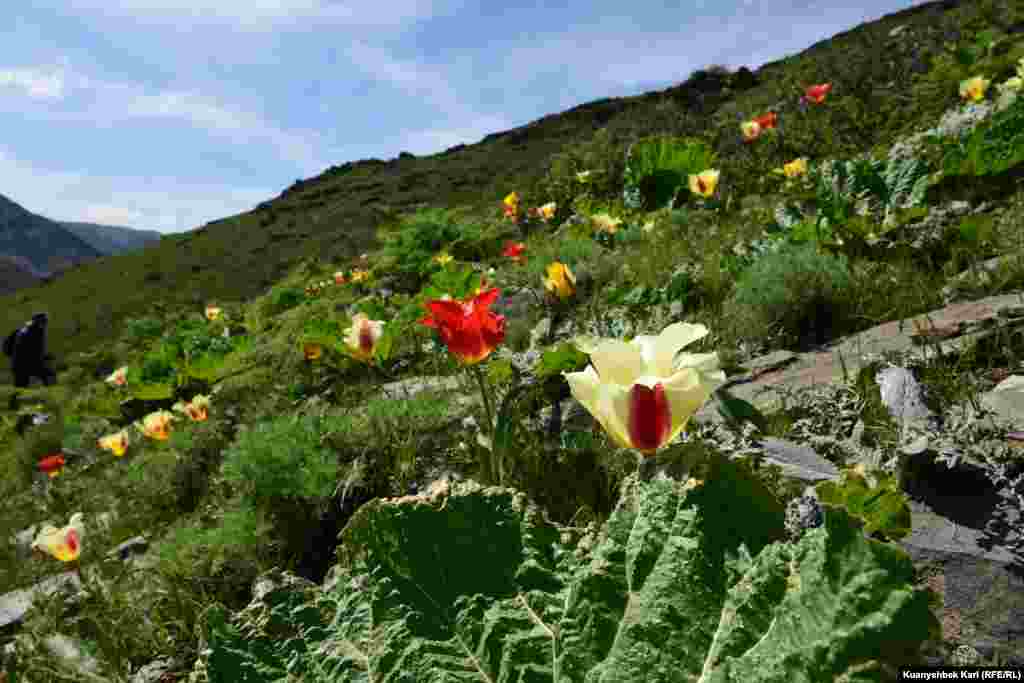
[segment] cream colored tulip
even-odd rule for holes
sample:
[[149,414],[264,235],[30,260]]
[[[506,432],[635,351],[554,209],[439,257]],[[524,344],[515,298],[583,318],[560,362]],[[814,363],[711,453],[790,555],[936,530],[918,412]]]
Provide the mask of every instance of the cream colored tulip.
[[142,431],[147,437],[158,440],[168,440],[170,424],[174,418],[173,414],[167,411],[158,411],[148,414],[143,418]]
[[208,305],[205,310],[205,315],[208,320],[213,321],[219,318],[222,312],[222,308],[212,305]]
[[582,372],[564,373],[574,397],[582,403],[617,444],[649,456],[675,439],[689,420],[706,402],[715,388],[726,380],[716,353],[676,355],[681,348],[707,335],[707,327],[686,323],[675,323],[667,327],[657,336],[640,335],[629,342],[613,339],[582,338],[576,340],[577,346],[588,348],[592,364]]
[[67,526],[59,529],[50,524],[44,525],[37,535],[31,546],[32,550],[46,553],[63,562],[70,562],[78,559],[81,551],[81,543],[84,532],[83,513],[79,512],[72,515]]
[[710,197],[714,192],[718,182],[720,171],[713,169],[708,169],[699,174],[693,174],[689,175],[689,189],[695,194],[705,197]]
[[369,361],[373,356],[377,344],[383,333],[384,321],[370,320],[364,313],[358,313],[353,317],[351,326],[347,331],[345,342],[352,356],[362,361]]
[[116,370],[109,376],[104,381],[112,386],[124,386],[127,381],[127,365]]
[[622,223],[622,219],[612,217],[612,216],[606,213],[592,215],[590,218],[593,224],[601,231],[611,234],[615,234]]
[[116,456],[123,456],[126,451],[129,444],[127,431],[123,430],[119,432],[102,437],[98,439],[98,444],[102,449],[110,451]]

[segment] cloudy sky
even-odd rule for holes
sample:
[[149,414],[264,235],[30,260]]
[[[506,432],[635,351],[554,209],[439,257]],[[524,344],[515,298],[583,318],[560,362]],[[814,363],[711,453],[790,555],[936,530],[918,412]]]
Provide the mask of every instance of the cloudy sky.
[[90,221],[177,233],[247,210],[281,192],[296,179],[313,177],[332,165],[370,157],[389,159],[404,151],[426,156],[603,97],[634,95],[680,83],[694,70],[712,63],[757,68],[859,24],[919,4],[921,0],[694,0],[662,3],[613,0],[518,0],[475,2],[468,0],[12,0],[5,4],[0,59],[0,193],[30,210],[57,220]]

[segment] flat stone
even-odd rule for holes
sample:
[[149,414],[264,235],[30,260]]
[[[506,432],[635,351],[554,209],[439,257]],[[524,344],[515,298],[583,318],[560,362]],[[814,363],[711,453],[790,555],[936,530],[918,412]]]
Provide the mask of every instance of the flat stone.
[[1009,422],[1012,430],[1024,430],[1024,375],[1013,375],[1001,382],[989,392],[982,395],[980,401],[984,407],[996,413],[997,417]]
[[758,442],[763,450],[765,462],[781,466],[783,476],[811,483],[827,480],[837,480],[840,473],[833,463],[818,454],[813,448],[782,439],[771,437],[765,437]]
[[0,628],[20,623],[29,610],[35,597],[52,594],[68,584],[76,589],[82,588],[80,580],[75,571],[68,571],[48,578],[28,588],[16,590],[0,595]]

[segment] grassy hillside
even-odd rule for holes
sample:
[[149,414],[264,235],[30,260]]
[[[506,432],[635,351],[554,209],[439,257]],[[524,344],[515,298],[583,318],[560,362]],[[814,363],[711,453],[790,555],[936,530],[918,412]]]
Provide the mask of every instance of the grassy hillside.
[[[710,333],[683,350],[718,354],[724,372],[734,378],[753,355],[776,348],[803,349],[891,320],[908,318],[944,305],[943,287],[957,285],[960,299],[1024,290],[1024,94],[994,113],[995,87],[1014,76],[1024,54],[1022,1],[927,4],[854,29],[753,73],[708,67],[666,91],[590,103],[431,157],[347,163],[296,185],[252,210],[128,254],[85,263],[46,285],[0,299],[0,323],[12,329],[37,309],[51,313],[51,350],[61,359],[59,384],[22,391],[14,410],[0,411],[0,539],[46,521],[62,526],[79,510],[87,519],[80,563],[89,591],[75,604],[59,592],[37,603],[21,631],[0,633],[0,644],[13,641],[26,681],[77,680],[45,650],[46,637],[63,632],[97,660],[98,680],[122,681],[152,658],[178,654],[180,675],[201,655],[211,668],[224,667],[246,649],[207,641],[212,604],[237,610],[249,602],[253,577],[277,565],[320,583],[332,566],[356,563],[358,546],[336,553],[337,535],[363,502],[415,492],[446,472],[520,490],[568,534],[601,528],[616,507],[622,482],[637,470],[637,453],[618,446],[595,421],[557,421],[548,408],[571,393],[561,371],[583,370],[588,356],[564,342],[579,335],[623,338],[660,332],[670,322],[702,323]],[[477,374],[465,371],[422,320],[426,301],[471,296],[484,278],[503,293],[504,338]],[[961,407],[992,386],[992,369],[1024,371],[1024,339],[1006,333],[957,357],[934,357],[919,369],[936,412]],[[889,471],[901,472],[899,431],[873,388],[873,365],[852,383],[868,446]],[[799,403],[760,425],[764,434],[806,440],[807,420],[836,436],[836,406]],[[0,593],[27,586],[65,567],[56,558],[26,554],[0,545]],[[258,680],[280,680],[297,644],[325,636],[322,624],[298,638],[283,636],[245,655],[268,667]],[[775,467],[744,470],[775,515],[804,488],[784,482]],[[385,323],[373,363],[356,359],[345,336],[357,312]],[[724,459],[721,443],[694,429],[691,444],[666,446],[659,459],[698,454],[699,478]],[[719,173],[712,197],[697,197],[679,164],[709,152]],[[142,426],[144,416],[200,396],[212,397],[203,420],[180,404],[167,434]],[[144,533],[148,540],[147,565],[132,568],[104,558],[119,544]],[[571,267],[577,286],[557,302],[541,282],[556,260]],[[555,202],[551,219],[508,220],[501,200],[514,190],[521,210]],[[739,124],[772,111],[777,127],[750,143],[742,141]],[[982,74],[993,84],[981,102],[965,104],[960,83]],[[656,133],[690,139],[663,141],[659,158],[644,157],[635,142]],[[59,452],[67,463],[54,479],[39,473],[39,459]],[[786,180],[773,171],[800,156],[813,172]],[[402,567],[386,569],[397,594],[419,583]],[[957,278],[985,259],[1009,256],[986,277]],[[97,441],[122,429],[130,443],[118,456]],[[429,386],[414,398],[401,398],[389,384],[400,380]],[[829,83],[833,88],[816,104],[798,103],[808,86]],[[896,143],[942,123],[946,132],[913,145]],[[545,549],[516,581],[540,577]],[[502,254],[507,240],[525,244],[519,262]],[[387,603],[372,618],[388,620],[407,605]],[[831,162],[848,162],[858,180],[843,180]],[[498,412],[505,431],[477,433]],[[128,368],[125,385],[103,381],[121,366]],[[350,656],[357,646],[345,640],[331,656]],[[27,425],[38,410],[52,415],[41,427]],[[224,309],[213,321],[202,314],[210,302]],[[929,643],[944,657],[959,643]],[[404,632],[379,623],[381,638]],[[106,527],[95,521],[106,511],[117,515]],[[0,385],[1,410],[14,391]],[[453,600],[436,604],[439,623]],[[829,454],[840,467],[854,455]],[[369,655],[349,663],[365,672]],[[652,201],[668,189],[672,205]],[[408,646],[409,658],[432,650]]]
[[[544,179],[556,157],[573,147],[575,159],[608,164],[608,175],[600,190],[610,197],[620,182],[626,148],[637,137],[661,132],[706,138],[719,153],[726,191],[736,199],[757,186],[744,170],[746,150],[737,135],[740,120],[789,97],[797,83],[835,82],[835,107],[818,122],[786,121],[786,143],[760,162],[765,166],[782,164],[798,152],[815,158],[841,156],[889,144],[899,134],[933,119],[957,100],[955,79],[968,73],[967,67],[944,66],[937,72],[933,64],[946,45],[987,25],[1010,27],[1012,15],[998,10],[1009,2],[995,3],[993,23],[984,15],[986,4],[935,2],[900,12],[813,46],[805,52],[759,69],[754,87],[742,89],[745,79],[700,72],[678,86],[636,97],[605,99],[546,116],[526,126],[488,136],[478,144],[460,146],[432,156],[344,163],[293,186],[249,212],[216,221],[184,234],[169,236],[140,252],[95,262],[45,289],[31,289],[0,299],[0,327],[10,327],[38,308],[51,312],[54,352],[65,355],[108,341],[127,317],[142,315],[156,301],[197,310],[204,300],[241,301],[259,294],[305,258],[341,263],[375,246],[377,230],[418,206],[467,207],[470,215],[489,218],[496,214],[495,205],[511,188],[518,188],[530,202],[546,199]],[[906,24],[903,34],[890,38],[891,29]],[[102,308],[103,315],[91,315],[91,308]],[[818,134],[822,124],[831,134]]]

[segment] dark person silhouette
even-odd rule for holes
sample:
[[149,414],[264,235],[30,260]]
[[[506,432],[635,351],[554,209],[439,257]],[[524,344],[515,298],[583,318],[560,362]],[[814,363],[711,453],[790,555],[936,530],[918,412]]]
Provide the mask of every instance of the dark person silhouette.
[[46,313],[36,313],[30,321],[10,335],[4,343],[4,351],[10,353],[16,388],[26,388],[30,385],[32,377],[39,377],[47,387],[56,380],[56,374],[47,364],[47,360],[52,360],[52,356],[46,353],[46,332],[48,317]]

